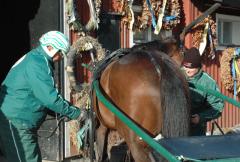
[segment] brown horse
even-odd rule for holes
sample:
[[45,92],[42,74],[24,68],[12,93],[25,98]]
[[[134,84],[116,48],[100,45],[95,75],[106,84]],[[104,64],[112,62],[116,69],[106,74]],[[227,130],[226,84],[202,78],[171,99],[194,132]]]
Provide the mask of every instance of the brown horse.
[[[165,137],[170,137],[187,136],[189,132],[189,102],[188,87],[185,78],[176,62],[180,64],[182,58],[176,41],[170,40],[166,41],[156,41],[135,46],[125,55],[113,61],[101,72],[100,81],[100,85],[103,93],[111,103],[112,103],[153,138],[160,134]],[[96,131],[97,155],[97,161],[102,161],[104,151],[106,135],[109,129],[116,130],[125,141],[135,162],[149,162],[154,161],[151,148],[143,141],[126,125],[122,122],[108,109],[99,101],[93,92],[93,103],[94,109],[100,122],[100,124]]]
[[179,42],[174,38],[173,37],[169,37],[162,40],[157,40],[146,43],[140,44],[141,45],[136,45],[132,47],[132,50],[137,50],[135,49],[142,50],[155,50],[160,51],[166,54],[172,58],[179,66],[182,64],[183,58],[183,49],[178,48],[180,47],[180,46]]

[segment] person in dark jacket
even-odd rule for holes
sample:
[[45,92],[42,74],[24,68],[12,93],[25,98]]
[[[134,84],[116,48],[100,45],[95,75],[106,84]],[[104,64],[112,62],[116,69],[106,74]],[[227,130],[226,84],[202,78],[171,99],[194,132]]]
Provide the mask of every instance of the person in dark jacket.
[[[224,107],[224,101],[221,99],[206,92],[190,87],[191,109],[191,135],[193,136],[197,136],[206,135],[207,122],[217,118],[221,116],[222,111]],[[186,75],[189,85],[193,85],[194,86],[198,85],[202,86],[207,89],[216,91],[220,92],[217,84],[215,80],[208,75],[207,73],[202,70],[201,59],[201,57],[198,49],[194,47],[189,49],[185,52],[182,67]]]
[[37,131],[47,115],[46,109],[49,109],[63,116],[73,119],[82,120],[86,118],[88,112],[84,109],[80,109],[74,106],[60,95],[55,85],[53,74],[53,63],[61,60],[61,58],[66,56],[69,50],[69,42],[66,36],[62,33],[58,31],[50,31],[46,33],[39,39],[40,45],[26,54],[15,63],[12,67],[1,85],[0,96],[0,149],[4,156],[8,162],[42,162],[41,155],[37,139]]

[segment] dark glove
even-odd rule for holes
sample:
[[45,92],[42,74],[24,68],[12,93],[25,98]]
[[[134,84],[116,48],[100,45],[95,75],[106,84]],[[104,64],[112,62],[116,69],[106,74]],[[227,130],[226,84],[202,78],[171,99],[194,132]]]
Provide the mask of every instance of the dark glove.
[[86,120],[88,117],[88,110],[84,108],[83,109],[82,107],[81,112],[78,118],[76,119],[81,122]]
[[89,88],[89,84],[87,83],[83,83],[81,84],[77,84],[71,88],[76,92],[82,92],[80,91],[85,90],[89,89],[88,86]]
[[62,115],[58,115],[57,118],[58,121],[61,122],[59,121],[69,122],[71,119],[69,117]]
[[83,88],[81,85],[78,84],[72,87],[75,92],[81,92]]

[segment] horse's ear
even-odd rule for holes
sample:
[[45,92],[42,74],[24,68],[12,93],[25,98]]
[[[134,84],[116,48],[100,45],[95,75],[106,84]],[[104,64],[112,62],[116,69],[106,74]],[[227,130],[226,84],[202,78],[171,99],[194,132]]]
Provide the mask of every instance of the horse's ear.
[[172,43],[177,43],[175,44],[179,47],[181,47],[181,40],[179,35],[172,35],[171,38]]
[[177,41],[174,36],[169,36],[171,37],[167,37],[161,40],[162,43],[176,43]]
[[183,52],[185,52],[190,48],[187,48],[184,44],[183,48]]

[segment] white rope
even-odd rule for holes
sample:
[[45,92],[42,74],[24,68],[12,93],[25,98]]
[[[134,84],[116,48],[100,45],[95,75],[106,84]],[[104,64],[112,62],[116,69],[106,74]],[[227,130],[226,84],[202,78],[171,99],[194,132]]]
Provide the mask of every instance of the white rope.
[[90,19],[86,26],[86,29],[90,31],[92,29],[98,29],[98,24],[96,14],[94,7],[93,1],[91,0],[87,0],[89,6],[90,14],[90,16],[91,14]]
[[199,44],[199,49],[200,55],[202,55],[206,47],[207,43],[207,36],[209,25],[209,23],[206,23],[205,26],[204,31],[202,35],[202,39],[200,45]]
[[131,14],[131,19],[129,23],[129,29],[132,30],[134,22],[134,13],[132,8],[133,0],[128,0],[128,7]]
[[159,12],[158,21],[156,27],[154,31],[154,34],[158,35],[160,32],[162,27],[162,23],[164,15],[165,8],[166,6],[167,0],[163,0],[163,4],[162,7]]

